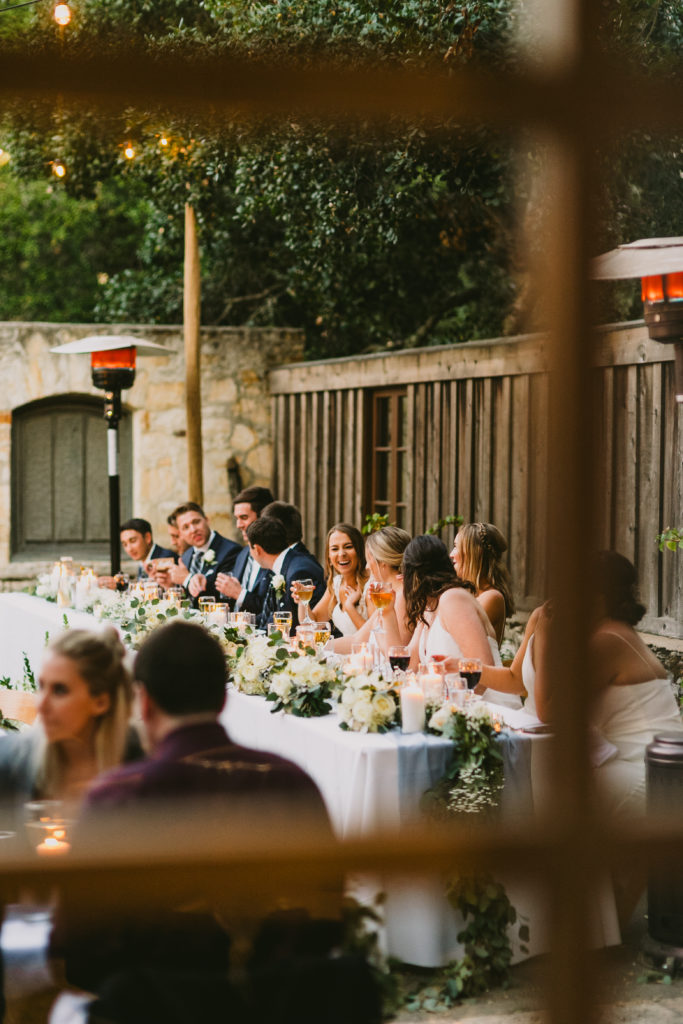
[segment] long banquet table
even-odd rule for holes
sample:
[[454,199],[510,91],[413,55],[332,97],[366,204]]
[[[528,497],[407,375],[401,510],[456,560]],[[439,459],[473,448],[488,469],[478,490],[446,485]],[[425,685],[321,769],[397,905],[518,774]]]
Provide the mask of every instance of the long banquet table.
[[[319,786],[338,836],[345,838],[384,829],[409,828],[418,819],[420,796],[443,775],[452,747],[448,740],[424,734],[403,735],[396,730],[382,735],[364,735],[342,731],[335,715],[306,720],[282,713],[271,714],[271,705],[264,699],[229,690],[222,720],[236,742],[284,755],[308,772]],[[383,937],[387,954],[423,967],[439,966],[460,955],[462,948],[456,938],[463,925],[462,918],[447,905],[443,878],[419,883],[394,879],[384,888],[382,880],[372,879],[370,889],[386,888]],[[0,675],[21,679],[24,652],[37,673],[44,649],[46,633],[55,634],[62,630],[65,611],[52,603],[21,593],[0,593]],[[544,777],[542,764],[549,746],[541,737],[504,733],[501,737],[505,776],[502,809],[505,819],[518,821],[531,813],[536,795],[530,780]],[[511,931],[515,961],[547,949],[538,892],[505,877],[506,890],[522,921],[530,923],[531,940],[525,953],[517,939],[517,929]],[[595,936],[596,945],[619,943],[619,932],[608,900]],[[91,615],[67,608],[66,614],[71,627],[96,628],[100,625]]]

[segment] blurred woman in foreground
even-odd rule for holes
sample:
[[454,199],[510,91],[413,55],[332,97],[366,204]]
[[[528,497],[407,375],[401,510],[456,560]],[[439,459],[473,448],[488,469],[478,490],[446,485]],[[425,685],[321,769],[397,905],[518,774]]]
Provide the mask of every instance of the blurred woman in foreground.
[[0,792],[3,798],[61,800],[77,805],[90,784],[98,774],[142,753],[138,742],[129,727],[132,699],[132,683],[124,662],[126,652],[114,628],[108,628],[100,634],[79,630],[66,631],[49,645],[39,676],[38,726],[0,742]]

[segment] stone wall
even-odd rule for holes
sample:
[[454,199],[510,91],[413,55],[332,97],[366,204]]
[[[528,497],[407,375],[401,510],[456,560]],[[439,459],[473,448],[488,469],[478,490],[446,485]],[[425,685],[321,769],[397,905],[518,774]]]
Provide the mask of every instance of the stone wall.
[[[10,537],[11,497],[11,428],[13,411],[33,400],[64,395],[104,395],[91,385],[89,356],[55,355],[49,349],[90,334],[126,333],[167,346],[168,357],[138,357],[135,386],[124,393],[124,403],[132,416],[133,450],[133,513],[149,518],[162,544],[166,535],[165,516],[187,496],[187,463],[185,431],[183,331],[177,327],[133,325],[79,325],[0,322],[0,577],[30,576],[30,565],[11,564]],[[244,484],[270,484],[272,469],[271,421],[268,373],[275,366],[302,360],[303,340],[299,331],[284,329],[203,328],[201,334],[201,373],[203,440],[204,504],[215,528],[234,537],[227,469],[230,459],[236,460]],[[106,470],[103,466],[103,484],[106,488]]]

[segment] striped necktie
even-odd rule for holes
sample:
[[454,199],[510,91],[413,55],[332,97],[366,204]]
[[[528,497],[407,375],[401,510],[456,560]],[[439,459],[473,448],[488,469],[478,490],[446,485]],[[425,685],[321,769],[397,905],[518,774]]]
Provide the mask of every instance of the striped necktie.
[[190,564],[190,573],[200,573],[202,567],[204,556],[204,552],[198,549],[195,549]]

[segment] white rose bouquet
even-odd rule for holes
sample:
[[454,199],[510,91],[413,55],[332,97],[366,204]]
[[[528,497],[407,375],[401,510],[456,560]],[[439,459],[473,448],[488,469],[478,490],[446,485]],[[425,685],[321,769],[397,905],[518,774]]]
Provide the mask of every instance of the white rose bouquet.
[[288,649],[279,641],[259,633],[246,636],[236,644],[234,655],[228,659],[228,665],[233,684],[242,693],[265,696],[269,691],[273,673],[278,672],[289,657]]
[[290,653],[288,658],[282,662],[282,667],[271,676],[267,700],[274,702],[273,713],[281,710],[299,717],[319,717],[329,714],[332,709],[330,701],[334,688],[338,681],[338,670],[331,664],[313,655],[307,654]]
[[380,673],[369,671],[346,677],[338,709],[341,720],[340,727],[345,730],[367,733],[373,732],[382,733],[398,725],[400,716],[400,704],[398,695],[391,682],[384,679]]

